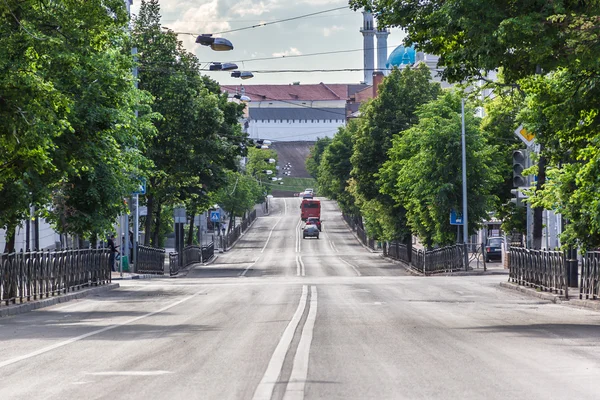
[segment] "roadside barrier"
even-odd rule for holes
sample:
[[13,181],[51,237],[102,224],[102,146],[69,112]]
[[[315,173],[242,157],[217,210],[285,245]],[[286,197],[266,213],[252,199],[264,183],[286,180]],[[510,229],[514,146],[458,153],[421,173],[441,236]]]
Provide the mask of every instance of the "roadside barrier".
[[109,263],[110,250],[104,248],[99,249],[81,249],[50,251],[38,251],[0,254],[0,304],[8,305],[26,301],[35,300],[66,293],[89,286],[105,285],[111,282],[111,269]]

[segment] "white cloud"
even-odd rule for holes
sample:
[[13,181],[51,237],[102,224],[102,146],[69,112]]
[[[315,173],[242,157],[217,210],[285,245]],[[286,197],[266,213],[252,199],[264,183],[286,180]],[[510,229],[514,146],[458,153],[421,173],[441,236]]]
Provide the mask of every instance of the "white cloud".
[[278,52],[272,53],[272,56],[275,57],[283,57],[293,55],[300,55],[303,53],[296,48],[293,47],[288,50],[286,50],[282,52]]
[[325,37],[327,37],[339,31],[345,30],[345,27],[338,26],[334,25],[335,26],[327,27],[323,28],[323,33]]

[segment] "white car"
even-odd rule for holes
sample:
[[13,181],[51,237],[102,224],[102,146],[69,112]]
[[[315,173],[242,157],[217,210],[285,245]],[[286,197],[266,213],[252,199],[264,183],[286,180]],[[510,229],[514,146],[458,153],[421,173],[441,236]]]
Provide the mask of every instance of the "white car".
[[309,193],[313,194],[314,192],[315,191],[311,188],[307,188],[306,190],[305,188],[305,193]]

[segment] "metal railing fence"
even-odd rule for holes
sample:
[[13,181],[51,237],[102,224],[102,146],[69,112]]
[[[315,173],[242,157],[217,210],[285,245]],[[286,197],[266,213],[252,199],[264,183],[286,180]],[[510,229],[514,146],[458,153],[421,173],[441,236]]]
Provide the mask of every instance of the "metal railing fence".
[[532,250],[522,248],[514,247],[510,249],[509,268],[509,280],[520,285],[534,287],[546,291],[551,291],[555,293],[568,295],[567,274],[565,253],[556,251]]
[[179,253],[175,252],[171,252],[168,254],[169,264],[169,271],[171,276],[176,275],[178,274],[181,268],[180,269],[179,260]]
[[467,250],[465,244],[458,244],[454,245],[448,246],[429,251],[425,251],[424,255],[425,259],[423,272],[426,273],[447,272],[451,272],[465,269],[464,255]]
[[140,273],[159,274],[164,274],[165,253],[165,249],[154,248],[149,246],[139,245],[138,248],[138,258],[136,268],[136,272]]
[[109,263],[109,249],[83,249],[52,251],[41,251],[0,254],[0,304],[6,304],[35,300],[80,289],[86,286],[108,284],[111,280],[111,269]]
[[202,246],[201,254],[202,258],[202,262],[206,262],[211,259],[214,255],[214,242],[212,242],[207,245]]
[[241,237],[242,233],[246,231],[257,217],[256,210],[254,210],[248,214],[247,218],[246,218],[230,232],[226,235],[219,238],[222,247],[225,251],[232,247],[235,242]]
[[580,299],[591,299],[596,300],[600,298],[600,251],[589,251],[582,258],[580,282]]
[[403,262],[409,265],[415,269],[425,274],[444,272],[450,272],[464,270],[464,256],[465,246],[462,244],[453,245],[427,251],[413,247],[409,253],[407,245],[394,241],[386,243],[386,256]]

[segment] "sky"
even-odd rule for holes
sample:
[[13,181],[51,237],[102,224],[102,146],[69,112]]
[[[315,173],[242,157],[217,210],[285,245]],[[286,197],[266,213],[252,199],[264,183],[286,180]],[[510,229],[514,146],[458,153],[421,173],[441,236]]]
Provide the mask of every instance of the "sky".
[[[346,72],[308,72],[308,70],[363,69],[363,39],[360,30],[362,23],[362,14],[347,8],[291,21],[218,35],[230,40],[234,46],[233,51],[217,52],[195,43],[196,35],[203,33],[216,33],[309,14],[340,7],[348,7],[348,0],[160,0],[162,25],[176,32],[180,32],[179,37],[187,50],[194,53],[207,69],[210,62],[237,62],[239,69],[253,72],[254,78],[242,81],[231,77],[229,72],[202,72],[223,85],[248,84],[290,84],[297,81],[302,84],[327,83],[359,83],[364,79],[362,71]],[[404,35],[399,29],[392,29],[388,39],[388,55],[401,43]],[[137,14],[142,0],[133,0],[132,14]],[[349,52],[285,58],[289,56],[336,52],[354,50]],[[280,72],[283,70],[300,70],[304,72]],[[278,57],[269,61],[256,59]]]

